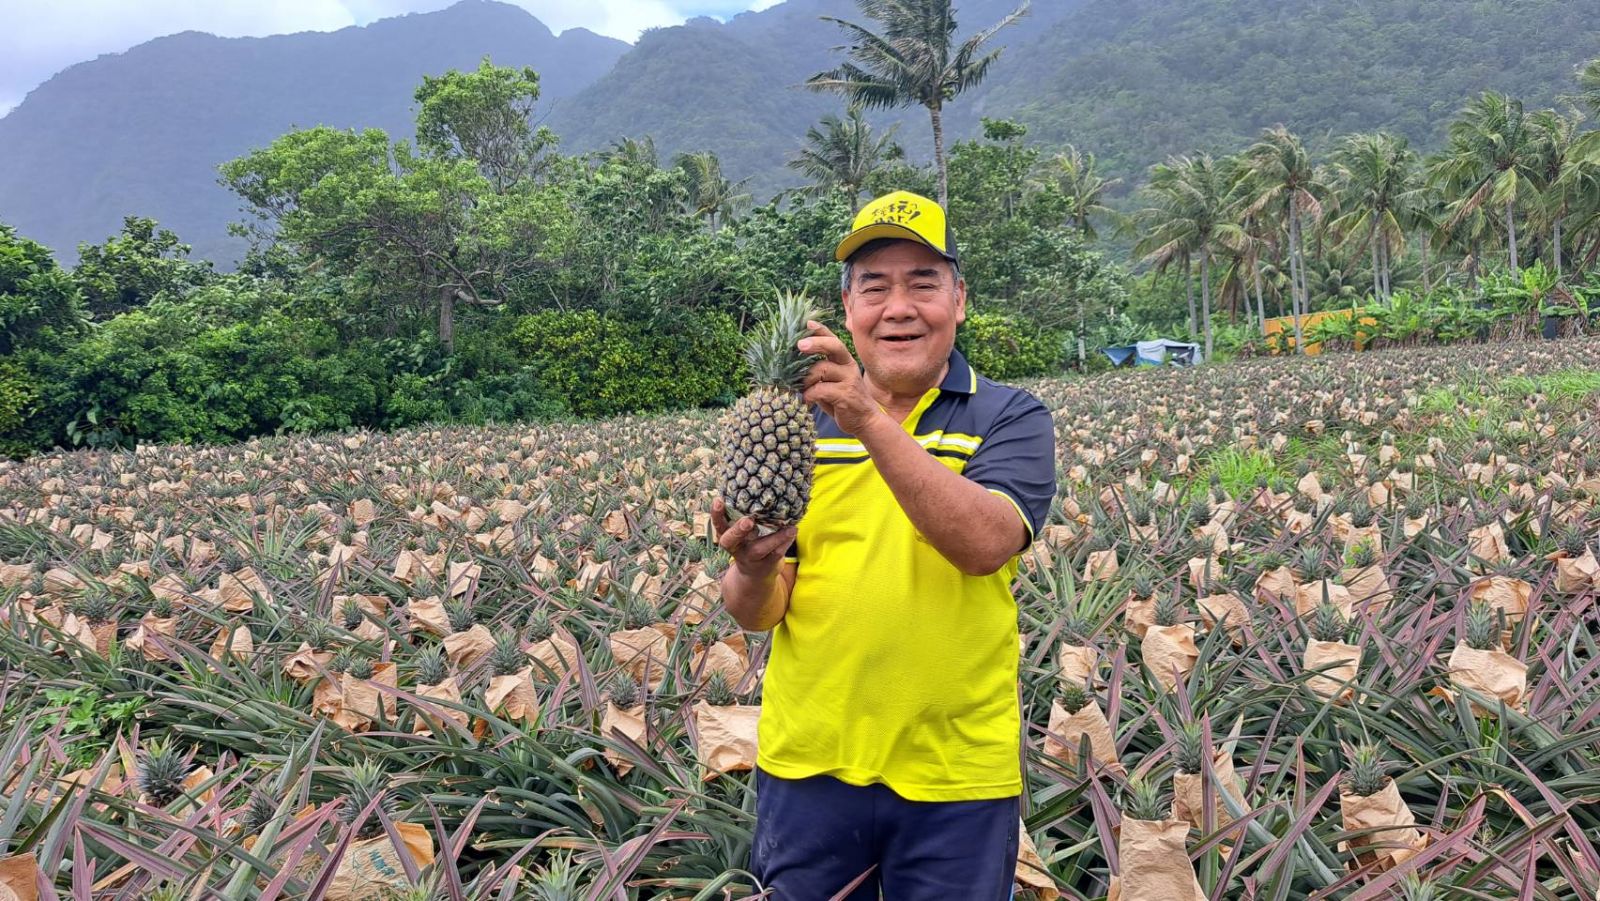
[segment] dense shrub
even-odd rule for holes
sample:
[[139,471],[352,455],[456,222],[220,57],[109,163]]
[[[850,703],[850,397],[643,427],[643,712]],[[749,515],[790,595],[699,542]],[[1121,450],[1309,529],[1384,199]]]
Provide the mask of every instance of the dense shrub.
[[732,318],[722,313],[706,313],[694,318],[680,317],[668,322],[625,319],[583,310],[570,312],[548,311],[522,317],[514,331],[515,342],[552,390],[558,392],[571,412],[584,416],[602,416],[628,412],[694,407],[730,400],[740,392],[743,366],[740,334]]
[[1041,375],[1059,371],[1064,364],[1066,355],[1066,336],[1063,332],[1040,329],[1011,316],[995,313],[970,313],[957,333],[957,346],[976,371],[991,378],[1002,379]]

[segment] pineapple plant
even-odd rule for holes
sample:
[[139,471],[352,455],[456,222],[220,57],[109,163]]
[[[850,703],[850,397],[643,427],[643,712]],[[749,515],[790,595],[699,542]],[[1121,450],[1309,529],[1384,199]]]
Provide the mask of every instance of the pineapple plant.
[[724,674],[719,671],[711,674],[705,683],[704,692],[704,701],[712,706],[725,707],[738,703],[738,697]]
[[1203,771],[1203,761],[1205,748],[1204,731],[1201,723],[1194,721],[1187,721],[1180,724],[1175,735],[1176,749],[1175,766],[1178,773],[1186,775],[1200,775]]
[[1345,776],[1341,787],[1345,793],[1359,797],[1369,797],[1377,794],[1385,788],[1389,782],[1388,772],[1389,764],[1384,759],[1378,745],[1364,743],[1354,748],[1350,753],[1349,770]]
[[1343,643],[1348,636],[1349,628],[1348,622],[1337,606],[1331,603],[1324,602],[1317,607],[1312,617],[1311,628],[1312,637],[1317,641],[1331,643]]
[[1158,785],[1144,777],[1136,776],[1129,779],[1122,794],[1120,807],[1124,816],[1129,819],[1154,822],[1163,820],[1169,808]]
[[489,655],[489,663],[493,676],[514,676],[528,665],[529,659],[521,644],[520,636],[515,631],[505,631],[496,636],[494,646]]
[[641,703],[643,699],[642,687],[638,681],[624,673],[616,676],[610,684],[608,691],[608,699],[617,707],[623,709],[630,709]]
[[1480,601],[1471,604],[1466,614],[1464,628],[1464,641],[1468,647],[1483,651],[1500,649],[1505,626],[1505,609]]
[[473,610],[460,600],[450,600],[444,606],[447,620],[452,631],[460,633],[470,630],[477,622],[477,618]]
[[173,604],[170,598],[164,595],[155,599],[152,604],[150,610],[151,616],[160,619],[172,618],[174,611]]
[[[369,759],[364,759],[350,766],[348,772],[348,793],[338,812],[339,819],[348,828],[376,797],[383,796],[378,806],[392,819],[396,809],[393,797],[384,794],[388,780],[379,764]],[[355,838],[361,840],[374,838],[385,833],[384,827],[374,808],[373,815],[368,816],[356,833]]]
[[237,821],[243,835],[258,835],[276,816],[278,801],[262,789],[257,788],[251,791]]
[[796,343],[808,334],[806,322],[820,316],[805,296],[786,293],[779,298],[773,317],[753,333],[745,351],[754,390],[735,404],[724,423],[721,495],[732,520],[750,516],[764,534],[799,523],[809,503],[815,455],[815,422],[800,393],[805,375],[817,357],[799,353]]
[[189,772],[189,762],[167,738],[151,740],[146,746],[137,766],[137,782],[142,792],[155,806],[164,807],[184,794],[184,782]]
[[533,612],[528,618],[526,624],[530,640],[534,642],[540,642],[550,639],[554,634],[555,625],[547,609],[541,607]]
[[353,631],[360,627],[365,617],[365,613],[359,602],[352,598],[346,600],[341,611],[341,623],[344,629]]
[[1352,569],[1362,569],[1375,565],[1378,559],[1377,552],[1370,541],[1362,540],[1352,545],[1346,553],[1346,566]]
[[1183,620],[1186,610],[1186,606],[1175,592],[1163,596],[1156,602],[1154,612],[1154,621],[1156,626],[1165,627],[1171,627],[1179,625]]
[[1070,715],[1076,714],[1085,708],[1089,703],[1090,699],[1085,688],[1075,683],[1069,683],[1061,687],[1059,699],[1060,706]]
[[442,648],[435,646],[422,651],[417,658],[416,682],[420,685],[440,685],[449,677],[448,667]]
[[346,674],[351,678],[361,680],[372,679],[376,666],[371,658],[364,655],[357,655],[352,658],[346,670]]

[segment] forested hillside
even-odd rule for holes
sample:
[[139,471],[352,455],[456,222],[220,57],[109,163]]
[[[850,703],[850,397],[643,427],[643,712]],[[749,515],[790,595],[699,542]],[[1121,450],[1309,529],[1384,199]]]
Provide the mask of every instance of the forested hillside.
[[546,112],[610,69],[629,45],[577,29],[558,37],[517,6],[474,0],[436,13],[401,17],[336,32],[226,39],[192,31],[152,41],[127,51],[70,67],[31,93],[0,125],[0,217],[73,260],[78,242],[98,243],[119,230],[125,215],[150,216],[177,230],[201,257],[231,263],[244,249],[243,242],[226,238],[226,224],[240,218],[237,201],[218,181],[218,164],[269,142],[293,126],[375,127],[409,137],[414,105],[412,96],[422,75],[475,67],[485,54],[501,65],[535,67],[541,75],[541,107]]

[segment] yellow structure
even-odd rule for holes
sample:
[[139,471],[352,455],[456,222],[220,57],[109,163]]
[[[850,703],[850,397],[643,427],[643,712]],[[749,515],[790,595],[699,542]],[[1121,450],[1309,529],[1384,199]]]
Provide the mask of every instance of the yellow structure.
[[[1291,352],[1295,347],[1293,315],[1265,320],[1264,334],[1272,353]],[[1330,318],[1348,318],[1359,311],[1347,309],[1312,313],[1300,317],[1302,335],[1309,334],[1318,323]],[[1307,355],[1318,355],[1321,351],[1321,343],[1308,343],[1305,350]],[[1355,349],[1359,351],[1366,349],[1366,342],[1362,333],[1357,331]],[[1378,322],[1370,316],[1364,316],[1358,321],[1362,325],[1376,327]]]

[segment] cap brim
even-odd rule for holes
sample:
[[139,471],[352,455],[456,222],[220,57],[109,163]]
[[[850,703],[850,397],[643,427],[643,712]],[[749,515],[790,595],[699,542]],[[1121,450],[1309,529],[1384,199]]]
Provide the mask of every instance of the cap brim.
[[911,240],[928,247],[947,259],[955,259],[949,253],[932,244],[920,234],[910,228],[893,223],[875,223],[861,228],[848,235],[836,248],[835,259],[840,262],[845,261],[864,245],[878,239],[890,239]]

